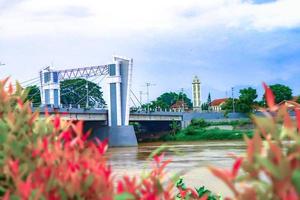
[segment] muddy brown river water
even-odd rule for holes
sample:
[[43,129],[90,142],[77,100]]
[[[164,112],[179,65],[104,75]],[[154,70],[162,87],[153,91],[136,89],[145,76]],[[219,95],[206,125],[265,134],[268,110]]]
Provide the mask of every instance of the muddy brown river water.
[[168,150],[166,152],[166,158],[171,158],[172,161],[167,168],[171,175],[183,171],[185,171],[184,177],[186,182],[189,186],[196,187],[204,185],[209,189],[224,196],[231,196],[231,194],[222,182],[217,179],[205,168],[210,165],[226,168],[231,167],[233,160],[228,156],[229,152],[238,155],[245,153],[246,147],[244,141],[202,141],[200,142],[183,142],[161,143],[156,142],[154,143],[141,143],[138,147],[122,148],[111,148],[108,150],[109,162],[112,166],[117,176],[120,176],[125,174],[130,175],[139,174],[150,169],[150,163],[148,158],[151,153],[152,152],[163,144],[168,146]]

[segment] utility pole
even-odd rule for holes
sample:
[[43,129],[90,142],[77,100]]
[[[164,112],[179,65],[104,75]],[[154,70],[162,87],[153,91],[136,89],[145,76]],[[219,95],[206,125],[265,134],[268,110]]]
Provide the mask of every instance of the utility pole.
[[140,102],[142,105],[143,95],[144,94],[143,91],[139,91],[140,97]]
[[233,113],[235,113],[235,107],[234,94],[234,87],[231,88],[232,92],[232,99],[233,109]]
[[156,85],[148,82],[146,84],[147,90],[147,94],[146,92],[147,96],[147,103],[148,105],[147,108],[149,112],[150,97],[150,91],[149,90],[150,86],[154,86]]
[[87,91],[86,98],[87,96],[86,103],[86,108],[90,107],[89,106],[89,89],[88,82],[86,82],[86,93]]
[[184,113],[185,108],[184,95],[183,97],[184,92],[184,88],[181,88],[181,97],[183,110]]

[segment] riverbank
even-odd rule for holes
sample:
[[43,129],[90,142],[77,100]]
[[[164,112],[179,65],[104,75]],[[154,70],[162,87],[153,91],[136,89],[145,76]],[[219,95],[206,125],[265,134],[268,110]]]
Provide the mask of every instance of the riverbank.
[[244,138],[244,134],[251,138],[253,135],[253,131],[251,130],[231,130],[211,129],[197,129],[187,128],[180,131],[174,135],[170,135],[170,134],[162,136],[159,140],[164,141],[191,141],[212,140],[241,140]]
[[211,122],[206,121],[202,119],[195,119],[197,120],[192,120],[191,124],[186,128],[180,130],[173,122],[172,127],[172,131],[168,134],[166,134],[159,138],[160,141],[190,141],[213,140],[242,140],[245,135],[251,138],[253,135],[253,125],[250,120],[236,121]]

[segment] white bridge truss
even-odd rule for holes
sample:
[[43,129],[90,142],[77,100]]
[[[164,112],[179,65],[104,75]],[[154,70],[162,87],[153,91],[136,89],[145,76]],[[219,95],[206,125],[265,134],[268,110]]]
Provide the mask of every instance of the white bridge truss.
[[109,65],[104,65],[100,66],[94,66],[81,68],[77,68],[71,69],[61,70],[57,71],[59,80],[61,81],[63,80],[79,78],[88,78],[96,76],[107,75],[109,74]]

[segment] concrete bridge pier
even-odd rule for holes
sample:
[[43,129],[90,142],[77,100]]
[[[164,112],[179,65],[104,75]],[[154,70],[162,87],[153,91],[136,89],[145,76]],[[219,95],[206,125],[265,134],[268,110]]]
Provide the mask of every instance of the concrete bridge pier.
[[110,92],[109,99],[108,127],[104,127],[99,130],[99,135],[96,136],[100,139],[107,138],[109,139],[109,146],[113,147],[132,146],[138,146],[137,140],[133,126],[129,126],[129,116],[130,112],[129,105],[130,95],[130,91],[132,79],[132,73],[133,61],[134,60],[115,56],[114,58],[114,64],[109,65],[109,75],[108,80],[109,88]]

